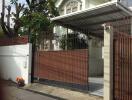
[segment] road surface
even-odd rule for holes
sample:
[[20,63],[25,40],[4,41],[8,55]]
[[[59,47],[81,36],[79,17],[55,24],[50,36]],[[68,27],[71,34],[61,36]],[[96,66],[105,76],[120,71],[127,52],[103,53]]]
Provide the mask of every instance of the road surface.
[[15,86],[6,86],[4,90],[5,90],[5,95],[6,93],[5,98],[5,100],[65,100],[60,98],[56,97],[55,97],[45,94],[42,95],[37,93],[32,92],[22,89],[18,88]]

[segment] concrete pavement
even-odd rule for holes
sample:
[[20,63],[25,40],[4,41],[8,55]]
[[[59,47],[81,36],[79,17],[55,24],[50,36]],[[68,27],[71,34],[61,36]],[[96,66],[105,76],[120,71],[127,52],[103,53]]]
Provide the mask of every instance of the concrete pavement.
[[52,86],[44,84],[36,83],[34,83],[24,88],[32,91],[36,91],[37,92],[51,95],[63,98],[66,100],[103,100],[103,98],[98,96],[90,95],[89,93],[85,93],[77,91],[74,91],[69,89],[61,88],[63,87]]
[[49,95],[43,95],[45,94],[41,95],[37,93],[32,92],[22,89],[18,88],[15,86],[5,86],[4,90],[6,95],[5,96],[5,100],[66,100],[64,99],[53,96]]
[[69,89],[67,89],[60,87],[52,86],[44,84],[34,83],[30,85],[26,86],[23,88],[17,88],[16,84],[7,81],[6,85],[4,86],[4,90],[6,95],[4,96],[6,97],[5,100],[103,100],[103,98],[101,97],[91,95],[87,93],[83,93],[78,91],[74,91]]

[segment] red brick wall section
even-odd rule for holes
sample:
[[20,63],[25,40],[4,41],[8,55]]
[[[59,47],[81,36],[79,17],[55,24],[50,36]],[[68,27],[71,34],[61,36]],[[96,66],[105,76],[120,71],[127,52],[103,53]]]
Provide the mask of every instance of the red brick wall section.
[[35,77],[37,77],[45,79],[59,81],[69,83],[74,83],[83,85],[87,85],[88,81],[88,50],[84,49],[79,49],[81,50],[77,50],[59,51],[40,51],[36,53],[35,62]]
[[0,41],[0,46],[4,46],[15,45],[24,44],[28,43],[28,36],[22,36],[22,37],[8,38],[1,38]]

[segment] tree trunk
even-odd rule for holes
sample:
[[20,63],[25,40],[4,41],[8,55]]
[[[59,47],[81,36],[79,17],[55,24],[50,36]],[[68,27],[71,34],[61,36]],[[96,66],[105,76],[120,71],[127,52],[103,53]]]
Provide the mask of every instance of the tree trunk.
[[6,36],[11,37],[12,37],[11,34],[11,29],[6,25],[4,21],[5,17],[5,0],[2,0],[2,7],[1,20],[1,26],[3,31]]
[[5,14],[5,0],[2,0],[2,12],[4,16]]
[[11,11],[11,6],[8,6],[7,9],[8,13],[7,18],[7,25],[10,29],[10,23]]

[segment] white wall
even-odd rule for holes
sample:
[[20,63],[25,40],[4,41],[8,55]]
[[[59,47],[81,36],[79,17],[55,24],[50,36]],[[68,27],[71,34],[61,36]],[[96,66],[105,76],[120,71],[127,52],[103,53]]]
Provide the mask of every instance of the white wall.
[[103,76],[103,67],[104,69],[103,65],[102,52],[102,48],[100,47],[89,47],[89,75],[92,77],[99,76]]
[[[92,77],[99,76],[103,76],[104,62],[103,63],[102,52],[102,46],[94,46],[92,45],[92,41],[93,40],[89,41],[89,76]],[[98,44],[99,45],[100,45],[99,41]]]
[[2,78],[6,80],[10,79],[15,82],[16,82],[16,77],[21,76],[19,77],[23,77],[25,81],[25,84],[27,84],[31,82],[31,61],[32,49],[32,45],[28,43],[29,44],[19,45],[5,46],[1,46],[0,49],[0,73]]
[[94,7],[100,4],[102,4],[109,1],[110,0],[85,0],[86,4],[85,2],[85,8],[89,8]]

